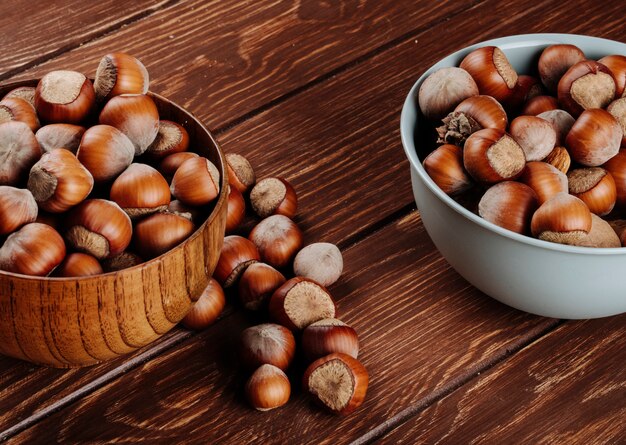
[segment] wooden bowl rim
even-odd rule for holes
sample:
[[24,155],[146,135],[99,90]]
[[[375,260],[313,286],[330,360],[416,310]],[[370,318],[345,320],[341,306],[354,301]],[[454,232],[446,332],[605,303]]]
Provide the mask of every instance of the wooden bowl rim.
[[[64,282],[71,282],[96,280],[105,276],[116,275],[139,268],[144,268],[161,261],[166,256],[180,249],[201,235],[208,225],[212,223],[218,216],[218,210],[227,204],[223,202],[228,199],[228,176],[225,158],[220,146],[215,138],[205,125],[192,113],[174,102],[152,91],[148,91],[148,95],[176,108],[180,111],[185,114],[206,133],[217,152],[222,173],[220,181],[220,191],[217,200],[212,211],[202,224],[187,238],[182,242],[172,249],[152,259],[127,268],[116,271],[107,272],[96,275],[80,277],[57,277],[47,276],[43,277],[23,274],[0,270],[0,276],[4,276],[23,280],[41,282],[49,281]],[[36,86],[40,79],[25,79],[4,84],[0,84],[0,91],[7,92],[18,87],[31,86]]]

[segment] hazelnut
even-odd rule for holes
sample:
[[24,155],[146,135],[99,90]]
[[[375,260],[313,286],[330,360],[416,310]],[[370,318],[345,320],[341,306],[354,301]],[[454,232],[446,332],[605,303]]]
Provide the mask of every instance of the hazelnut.
[[228,153],[225,155],[228,172],[229,183],[243,194],[245,193],[255,184],[256,180],[255,173],[249,161],[244,156],[234,153]]
[[302,246],[303,241],[303,237],[302,233],[298,227],[292,220],[285,216],[281,215],[273,215],[264,219],[255,226],[250,233],[248,238],[255,244],[264,262],[277,268],[283,268],[289,265],[294,256]]
[[[21,122],[13,121],[0,124],[0,157],[3,161],[0,164],[0,185],[15,185],[26,178],[31,167],[35,164],[42,154],[40,147],[33,133],[27,125]],[[15,147],[21,148],[15,151]]]
[[245,366],[253,369],[265,364],[270,364],[277,367],[283,371],[287,369],[293,360],[296,346],[294,336],[290,330],[277,324],[265,323],[245,329],[242,333],[241,338],[240,356],[242,361]]
[[269,306],[269,311],[271,319],[280,324],[292,330],[301,330],[313,323],[322,319],[335,317],[335,304],[330,294],[324,287],[313,281],[302,277],[296,277],[289,280],[276,290],[270,299]]
[[132,233],[132,225],[129,217],[116,203],[101,199],[90,199],[84,201],[72,209],[68,215],[66,239],[71,246],[78,251],[87,253],[99,259],[115,256],[124,251],[130,242]]
[[53,71],[44,75],[38,83],[35,94],[35,107],[39,116],[43,121],[51,123],[58,123],[79,124],[87,118],[95,107],[95,94],[92,83],[84,74],[73,71]]
[[365,398],[369,381],[369,377],[366,369],[358,360],[346,354],[334,353],[312,362],[305,372],[303,379],[303,389],[313,397],[315,401],[330,411],[336,414],[346,415],[357,409],[363,402]]
[[266,364],[258,368],[252,375],[246,384],[245,390],[248,401],[252,406],[259,411],[266,411],[280,407],[286,404],[289,399],[291,390],[289,381],[284,372],[274,366]]
[[343,260],[341,252],[334,244],[323,242],[317,242],[309,245],[300,250],[297,254],[294,260],[293,267],[295,275],[308,278],[324,286],[329,286],[335,283],[339,278],[343,270]]
[[41,276],[46,276],[56,268],[64,258],[66,253],[65,243],[57,231],[48,225],[34,222],[27,224],[9,236],[0,249],[0,270],[28,275]]
[[359,347],[358,337],[355,330],[340,320],[332,318],[333,319],[324,319],[311,324],[305,328],[302,334],[302,348],[308,360],[312,361],[333,353],[344,353],[356,359],[358,355]]
[[282,178],[267,178],[258,182],[253,188],[250,193],[250,202],[253,210],[262,218],[277,214],[292,218],[295,216],[297,208],[297,196],[295,191],[288,181]]
[[214,323],[221,314],[225,306],[226,301],[224,291],[216,280],[211,278],[207,286],[193,306],[182,321],[183,326],[189,329],[199,330],[204,329]]
[[41,208],[46,211],[54,213],[64,212],[86,199],[93,189],[94,181],[90,173],[69,150],[58,148],[44,154],[38,162],[31,169],[28,181],[28,188]]

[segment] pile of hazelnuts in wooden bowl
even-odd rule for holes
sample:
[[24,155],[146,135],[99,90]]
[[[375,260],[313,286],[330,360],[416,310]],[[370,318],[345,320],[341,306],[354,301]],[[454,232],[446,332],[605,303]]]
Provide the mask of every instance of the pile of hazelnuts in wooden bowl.
[[251,374],[245,386],[245,392],[250,405],[261,412],[284,406],[291,396],[291,383],[286,371],[291,367],[291,374],[298,374],[293,365],[297,362],[306,366],[302,380],[302,388],[320,405],[335,414],[349,414],[364,402],[369,380],[367,370],[358,359],[359,343],[356,330],[337,318],[335,302],[327,287],[338,281],[344,268],[341,251],[332,243],[316,242],[303,247],[303,234],[294,220],[298,206],[296,191],[286,179],[279,177],[268,177],[257,182],[254,169],[246,158],[238,154],[228,153],[226,159],[230,187],[225,238],[220,257],[211,283],[182,323],[190,329],[204,329],[219,317],[226,303],[225,292],[230,294],[257,320],[268,321],[243,330],[239,342],[239,356],[241,364]]
[[470,210],[496,225],[518,233],[557,243],[589,247],[618,247],[626,245],[626,232],[619,220],[626,207],[626,151],[620,149],[626,148],[626,56],[617,54],[590,61],[575,44],[555,44],[547,47],[538,55],[535,71],[527,73],[517,73],[502,50],[495,46],[480,47],[467,54],[458,67],[443,68],[429,75],[419,89],[419,108],[431,125],[430,134],[436,137],[437,146],[423,161],[424,169],[442,190]]
[[122,355],[151,342],[179,323],[205,288],[218,260],[224,232],[227,202],[227,190],[224,160],[218,146],[204,126],[189,113],[163,97],[148,92],[148,72],[139,60],[122,52],[103,56],[92,82],[85,74],[65,70],[49,72],[40,79],[4,86],[0,103],[0,300],[0,352],[37,363],[61,367],[89,365]]

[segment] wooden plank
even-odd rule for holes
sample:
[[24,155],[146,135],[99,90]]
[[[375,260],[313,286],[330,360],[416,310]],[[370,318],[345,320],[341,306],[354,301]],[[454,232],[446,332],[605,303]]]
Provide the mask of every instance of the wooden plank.
[[453,1],[429,2],[418,6],[413,3],[390,0],[345,0],[340,2],[267,0],[262,3],[236,0],[194,0],[177,4],[137,23],[60,56],[27,72],[19,77],[34,77],[53,69],[76,69],[93,75],[101,57],[109,51],[123,50],[139,57],[146,65],[153,80],[151,88],[191,110],[212,128],[223,125],[294,90],[303,85],[416,29],[425,29],[468,8],[469,4]]
[[[15,437],[18,442],[37,443],[43,439],[61,442],[172,441],[183,437],[190,441],[218,443],[344,443],[357,438],[375,425],[436,391],[444,390],[461,376],[474,373],[489,365],[495,357],[501,357],[553,326],[557,321],[528,315],[508,308],[481,294],[456,274],[439,255],[424,229],[416,211],[344,251],[346,269],[344,277],[332,290],[337,299],[340,317],[359,331],[362,346],[360,358],[370,372],[371,382],[366,403],[356,414],[345,418],[330,416],[310,404],[298,388],[286,408],[262,414],[247,407],[242,392],[246,375],[238,368],[236,356],[238,333],[251,322],[240,311],[187,342],[121,377],[68,408],[51,416]],[[296,389],[302,374],[302,365],[290,371]]]
[[55,409],[59,405],[64,405],[110,380],[139,363],[147,360],[157,355],[162,351],[190,336],[189,332],[182,329],[175,329],[164,336],[156,343],[141,349],[129,356],[90,368],[56,369],[42,367],[4,356],[0,356],[0,442],[3,438],[3,432],[34,416],[38,418]]
[[0,27],[3,31],[2,48],[2,57],[0,61],[0,79],[4,79],[13,74],[105,34],[119,28],[123,25],[144,17],[168,4],[174,3],[172,0],[142,0],[122,3],[112,0],[89,2],[74,0],[35,2],[24,0],[0,1]]
[[614,444],[623,443],[626,432],[626,370],[624,366],[626,359],[626,338],[623,334],[626,314],[605,319],[567,323],[522,351],[510,360],[490,370],[436,403],[383,438],[379,443],[388,444],[445,443],[531,443],[535,444],[574,443]]

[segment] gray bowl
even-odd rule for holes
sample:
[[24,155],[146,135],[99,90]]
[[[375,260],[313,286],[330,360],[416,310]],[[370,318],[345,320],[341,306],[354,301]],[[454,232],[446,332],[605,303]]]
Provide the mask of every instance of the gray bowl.
[[465,55],[478,47],[493,45],[503,50],[518,73],[530,73],[544,47],[557,43],[571,43],[582,49],[588,58],[597,59],[609,54],[626,54],[626,44],[604,39],[578,35],[560,34],[529,34],[505,37],[478,43],[449,55],[427,70],[413,86],[404,104],[401,119],[401,135],[405,153],[410,163],[413,193],[425,228],[441,253],[454,269],[468,281],[486,294],[512,307],[543,316],[572,319],[595,318],[626,312],[626,248],[611,248],[599,249],[561,245],[538,240],[503,229],[470,212],[446,195],[431,179],[423,168],[416,146],[420,147],[420,136],[418,132],[418,90],[423,80],[431,73],[439,68],[458,65]]

